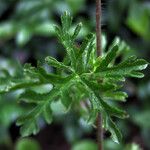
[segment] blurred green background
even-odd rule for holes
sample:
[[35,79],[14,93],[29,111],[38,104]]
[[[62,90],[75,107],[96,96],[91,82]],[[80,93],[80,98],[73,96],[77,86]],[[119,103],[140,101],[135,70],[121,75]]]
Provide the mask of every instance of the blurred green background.
[[[62,60],[64,56],[64,50],[55,37],[53,24],[60,24],[60,15],[67,10],[74,16],[74,25],[81,21],[83,24],[83,28],[78,39],[79,44],[87,33],[91,32],[95,32],[95,1],[89,0],[0,0],[0,70],[8,70],[10,74],[20,75],[22,71],[21,65],[27,62],[33,64],[31,65],[36,66],[37,60],[42,60],[49,55],[53,56],[59,60]],[[87,124],[82,118],[81,120],[79,113],[70,112],[70,113],[66,115],[61,104],[57,103],[53,103],[54,121],[49,127],[41,120],[41,130],[38,135],[23,139],[19,136],[19,128],[15,124],[16,118],[21,114],[29,110],[25,105],[20,105],[16,102],[19,94],[19,90],[6,95],[0,96],[0,150],[65,150],[96,150],[96,146],[95,142],[96,136],[96,129]],[[102,9],[103,13],[102,20],[102,29],[107,41],[106,50],[115,37],[119,37],[127,43],[131,47],[132,51],[126,51],[122,57],[133,54],[144,58],[149,61],[150,55],[150,0],[102,0]],[[105,143],[104,141],[105,150],[150,150],[150,100],[150,71],[148,67],[145,72],[145,78],[141,80],[133,79],[129,79],[127,80],[124,88],[129,95],[128,102],[121,105],[129,112],[130,118],[126,120],[119,120],[118,124],[122,132],[124,138],[121,145],[117,145],[110,140],[110,135],[107,131],[104,134]],[[7,75],[0,72],[0,77]]]

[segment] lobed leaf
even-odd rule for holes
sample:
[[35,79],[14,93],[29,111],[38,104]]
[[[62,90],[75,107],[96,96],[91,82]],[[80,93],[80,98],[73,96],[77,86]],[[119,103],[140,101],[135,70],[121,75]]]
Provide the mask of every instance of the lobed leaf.
[[83,41],[80,49],[77,56],[78,57],[77,64],[77,72],[85,72],[86,70],[87,67],[88,69],[88,64],[90,60],[90,56],[92,51],[95,47],[94,48],[95,44],[94,43],[95,37],[92,33],[90,34],[88,34],[84,41]]
[[100,69],[98,73],[97,73],[94,75],[104,76],[102,77],[113,76],[111,77],[116,76],[121,76],[123,77],[130,76],[130,74],[134,71],[138,71],[142,70],[146,68],[148,64],[147,61],[143,60],[144,59],[139,59],[133,60],[133,57],[131,57],[121,63],[117,65],[112,67],[108,67],[103,69]]
[[25,102],[30,103],[44,103],[49,97],[50,93],[46,93],[40,94],[30,90],[27,90],[19,96],[19,100],[20,99]]
[[72,69],[70,67],[63,64],[64,63],[59,62],[54,58],[50,56],[49,56],[45,58],[46,63],[51,66],[58,68],[65,69],[70,71]]
[[72,15],[71,17],[70,13],[68,13],[67,11],[65,12],[64,13],[61,17],[62,29],[63,33],[67,34],[65,33],[69,31],[67,30],[70,29],[72,21]]
[[[57,61],[56,59],[50,56],[46,57],[45,62],[49,65],[59,69],[60,71],[56,74],[50,73],[45,70],[43,65],[38,63],[37,67],[34,67],[30,64],[26,64],[21,75],[19,78],[12,76],[4,69],[0,75],[0,93],[5,93],[16,90],[20,89],[24,89],[24,93],[20,94],[20,100],[21,100],[27,103],[33,103],[33,107],[29,113],[22,116],[18,118],[17,124],[22,126],[21,129],[21,133],[23,136],[27,136],[31,134],[35,134],[39,131],[39,127],[38,122],[42,116],[47,123],[52,123],[52,117],[51,102],[56,99],[60,100],[67,110],[75,103],[78,106],[83,99],[89,100],[90,104],[86,107],[89,109],[89,117],[88,122],[93,123],[97,117],[97,113],[102,113],[104,117],[103,122],[105,128],[111,132],[113,140],[118,143],[121,141],[121,135],[119,130],[111,118],[114,117],[124,118],[128,117],[127,113],[123,110],[117,107],[113,106],[108,103],[107,99],[114,100],[123,101],[127,98],[127,94],[121,90],[122,85],[121,83],[125,81],[125,77],[132,77],[141,78],[145,75],[139,71],[143,70],[148,66],[148,62],[142,59],[138,59],[134,56],[128,58],[120,63],[116,64],[116,59],[121,52],[128,48],[124,42],[121,42],[117,39],[110,47],[107,53],[99,57],[96,56],[95,34],[89,34],[78,48],[76,45],[75,40],[81,29],[81,23],[78,24],[75,29],[73,34],[70,33],[72,18],[69,13],[65,12],[61,18],[61,26],[55,26],[55,32],[60,41],[64,47],[66,51],[66,55],[64,61],[62,62]],[[39,94],[37,91],[35,93],[34,86],[41,88],[41,85],[45,85],[49,84],[53,85],[53,88],[44,93]]]
[[37,121],[29,121],[27,122],[22,126],[20,130],[20,135],[21,133],[22,137],[26,137],[32,134],[34,134],[34,135],[38,133],[40,129],[39,128],[36,122]]
[[79,23],[76,27],[72,36],[72,39],[75,39],[78,35],[82,27],[82,23]]
[[123,102],[127,100],[125,99],[129,96],[124,92],[121,91],[117,92],[119,91],[115,92],[109,91],[110,92],[105,92],[104,94],[104,98],[108,98],[112,100],[123,101]]
[[47,123],[50,124],[51,123],[53,119],[52,118],[52,111],[49,103],[48,102],[45,106],[43,113],[44,118]]
[[72,103],[72,99],[70,95],[69,89],[65,88],[66,89],[62,89],[61,92],[61,101],[64,106],[65,106],[65,107],[67,111],[70,107]]
[[110,49],[104,58],[104,60],[103,58],[101,62],[100,60],[100,63],[97,69],[96,68],[96,72],[99,70],[101,70],[107,67],[108,67],[109,64],[116,58],[118,50],[119,50],[118,45],[116,45]]

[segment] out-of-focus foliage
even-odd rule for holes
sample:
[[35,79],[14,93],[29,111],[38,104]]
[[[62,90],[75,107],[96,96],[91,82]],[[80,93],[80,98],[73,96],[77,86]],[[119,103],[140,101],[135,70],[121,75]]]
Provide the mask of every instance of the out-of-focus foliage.
[[[150,22],[150,5],[148,1],[142,2],[144,1],[136,0],[117,0],[113,0],[108,3],[112,4],[113,2],[114,6],[108,5],[108,10],[109,10],[107,18],[109,23],[108,25],[111,30],[115,32],[115,31],[119,31],[119,28],[120,30],[122,23],[121,25],[122,19],[123,19],[129,28],[138,35],[145,39],[149,41],[150,39],[150,28],[149,30]],[[125,12],[125,11],[128,10],[128,13],[126,17]],[[116,17],[117,15],[117,19],[113,19]],[[117,13],[120,12],[119,14]],[[121,17],[124,16],[123,18]],[[116,8],[117,6],[117,10]]]
[[[14,8],[15,8],[13,13],[8,20],[3,21],[0,25],[0,39],[4,40],[8,40],[14,38],[15,36],[16,43],[21,46],[23,46],[29,42],[33,36],[46,36],[50,37],[54,34],[54,30],[53,26],[54,22],[56,25],[53,14],[57,13],[59,15],[64,11],[68,10],[72,12],[72,14],[75,14],[80,10],[84,8],[85,0],[80,0],[76,1],[70,0],[64,0],[66,1],[58,0],[55,1],[51,0],[32,0],[28,1],[24,0],[18,1],[13,1],[5,0],[7,1],[2,1],[1,7],[3,8],[8,7],[8,6],[13,4]],[[1,16],[3,13],[1,9],[1,11]],[[3,11],[5,10],[4,8]]]
[[133,143],[132,144],[128,144],[125,148],[125,150],[141,150],[141,149],[137,144]]
[[[16,93],[11,93],[8,95],[1,95],[0,98],[0,131],[1,135],[0,140],[0,142],[3,141],[3,138],[8,137],[9,139],[9,133],[8,128],[10,127],[11,123],[15,121],[18,116],[24,112],[24,108],[18,105],[16,100],[19,94],[18,92],[14,92]],[[14,60],[6,60],[2,58],[1,57],[0,72],[0,78],[3,79],[9,75],[7,74],[15,75],[19,76],[22,69],[21,69],[19,64],[18,63],[13,61]],[[0,88],[2,88],[5,81],[1,80],[0,81]]]
[[134,115],[133,120],[136,124],[137,124],[142,128],[149,129],[150,127],[150,120],[149,122],[150,118],[150,114],[149,116],[150,112],[150,110],[145,110],[142,112],[138,112]]
[[[113,142],[109,140],[106,140],[104,143],[104,149],[107,150],[142,150],[138,145],[134,143],[128,144],[127,145],[123,144],[118,145]],[[72,150],[97,150],[97,147],[96,143],[91,140],[83,140],[79,142],[77,142],[77,143],[73,145]]]
[[16,145],[15,150],[28,150],[26,149],[31,150],[41,150],[39,143],[35,140],[30,138],[24,138],[26,139],[21,139],[17,141]]
[[109,149],[114,150],[140,150],[142,149],[138,146],[140,145],[134,144],[136,143],[127,144],[123,144],[123,143],[119,145],[117,145],[111,141],[110,140],[106,140],[104,143],[104,146],[105,150],[111,150]]
[[73,146],[72,150],[97,150],[97,147],[96,143],[92,142],[94,141],[88,140],[84,140],[86,141],[82,141],[77,143]]
[[113,0],[106,2],[107,11],[109,12],[106,12],[106,23],[109,28],[112,32],[117,32],[121,27],[121,23],[122,17],[124,14],[124,12],[126,8],[129,4],[129,1],[131,0]]
[[139,56],[142,55],[146,57],[150,56],[149,55],[150,39],[150,1],[144,0],[143,1],[139,0],[112,0],[106,2],[106,22],[105,22],[108,28],[108,30],[111,36],[119,35],[119,37],[123,38],[133,49],[132,53],[139,55]]
[[133,31],[144,38],[146,40],[150,41],[150,6],[149,2],[142,3],[142,2],[136,0],[132,0],[134,1],[131,1],[129,11],[129,15],[127,19],[127,24],[132,31]]

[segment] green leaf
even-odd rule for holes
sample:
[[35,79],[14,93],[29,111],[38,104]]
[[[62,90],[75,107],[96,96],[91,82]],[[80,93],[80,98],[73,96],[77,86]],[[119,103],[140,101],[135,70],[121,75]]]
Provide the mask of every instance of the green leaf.
[[136,78],[143,78],[144,76],[144,74],[140,72],[134,71],[132,71],[132,72],[128,74],[128,76]]
[[110,49],[104,58],[104,60],[103,58],[101,62],[100,62],[99,66],[96,71],[96,72],[100,70],[100,69],[104,69],[105,68],[114,60],[117,55],[118,49],[119,51],[118,45],[116,45]]
[[122,118],[123,119],[128,117],[128,114],[124,111],[115,107],[114,107],[110,105],[104,101],[99,97],[97,98],[101,99],[100,103],[101,101],[101,104],[106,112],[110,114],[110,116],[115,116],[119,118]]
[[150,115],[150,110],[145,110],[138,112],[131,116],[134,123],[142,128],[149,129],[150,127],[150,122],[147,120],[150,120],[150,116],[149,113]]
[[54,28],[55,28],[55,32],[60,42],[61,40],[62,42],[62,36],[63,34],[61,28],[59,26],[55,25]]
[[[45,119],[47,123],[51,123],[52,119],[51,110],[49,104],[50,106],[51,101],[55,99],[56,97],[61,96],[61,91],[66,88],[69,88],[74,82],[73,80],[74,76],[70,76],[72,77],[67,78],[67,80],[61,84],[55,87],[48,93],[39,94],[35,92],[31,91],[27,91],[20,96],[24,99],[26,99],[26,102],[31,103],[29,102],[33,102],[37,104],[28,114],[23,115],[17,119],[17,125],[22,125],[21,130],[22,137],[23,136],[27,136],[33,133],[34,134],[35,134],[39,131],[38,127],[37,122],[39,118],[43,113],[43,116]],[[28,125],[29,123],[29,127]]]
[[91,45],[94,41],[95,37],[94,34],[90,33],[89,33],[84,40],[81,45],[81,49],[80,47],[81,50],[80,55],[85,51],[89,49],[89,45],[90,47]]
[[72,103],[72,99],[70,95],[69,89],[65,88],[66,89],[62,89],[61,92],[61,101],[64,106],[65,106],[65,107],[67,111],[70,107]]
[[18,140],[15,147],[15,150],[28,150],[26,149],[35,150],[41,150],[39,143],[34,139],[30,138],[23,138],[22,140],[22,138]]
[[49,103],[47,104],[46,104],[44,109],[43,114],[44,117],[46,122],[49,124],[52,122],[52,111]]
[[22,27],[18,33],[17,34],[16,41],[19,46],[24,46],[24,45],[28,43],[26,42],[30,42],[29,41],[32,37],[32,31],[29,30],[32,30],[27,27]]
[[23,115],[17,119],[17,125],[21,125],[25,123],[26,122],[30,121],[34,122],[40,114],[42,111],[42,105],[37,105],[34,109],[27,114]]
[[[121,136],[120,132],[113,121],[112,122],[112,117],[124,118],[128,117],[127,113],[123,110],[115,106],[112,106],[107,99],[113,100],[124,101],[128,94],[122,92],[122,82],[124,82],[126,77],[133,77],[140,78],[144,76],[140,71],[146,68],[148,64],[144,59],[138,59],[134,56],[130,57],[127,59],[117,64],[116,58],[128,47],[124,42],[120,42],[117,38],[110,47],[107,53],[101,57],[97,57],[96,52],[96,43],[94,34],[89,34],[82,42],[81,46],[76,46],[75,39],[79,33],[81,28],[81,23],[79,23],[75,29],[73,34],[70,32],[72,20],[70,13],[65,12],[61,18],[61,26],[55,26],[55,32],[60,41],[65,48],[66,52],[65,60],[62,62],[57,61],[55,58],[48,56],[45,60],[47,64],[54,67],[58,69],[56,74],[48,72],[44,69],[44,64],[37,63],[37,67],[30,66],[32,64],[26,64],[23,69],[19,77],[17,76],[13,76],[4,69],[0,75],[0,93],[5,93],[23,88],[24,92],[20,94],[20,99],[26,103],[33,103],[32,106],[27,114],[24,114],[18,118],[17,124],[21,126],[21,133],[24,137],[32,134],[36,134],[39,130],[38,122],[41,117],[44,118],[47,123],[52,123],[52,102],[56,100],[59,104],[63,104],[66,108],[68,110],[73,102],[78,110],[79,107],[80,109],[81,101],[85,100],[89,102],[86,110],[89,110],[89,122],[94,123],[98,113],[102,113],[104,117],[103,124],[105,128],[111,132],[113,140],[118,143],[121,141]],[[38,89],[42,88],[42,85],[52,85],[52,87],[47,88],[46,91],[42,89],[41,91]]]
[[110,83],[105,82],[101,83],[97,81],[95,82],[91,80],[85,79],[87,78],[81,78],[89,85],[87,86],[94,87],[92,88],[96,91],[102,92],[113,91],[117,89],[117,85],[113,83],[112,84]]
[[88,69],[85,68],[88,68],[88,64],[90,60],[90,56],[93,49],[95,48],[94,45],[95,36],[91,33],[92,34],[88,34],[84,41],[83,41],[80,49],[79,50],[77,57],[78,57],[77,64],[77,72],[84,72]]
[[127,144],[125,148],[125,150],[142,150],[138,144],[134,143],[130,144]]
[[57,35],[59,38],[59,39],[63,45],[67,52],[67,56],[68,55],[71,62],[71,65],[74,70],[76,67],[76,54],[75,49],[77,49],[72,38],[71,37],[71,36],[69,32],[70,26],[71,26],[72,18],[68,12],[65,12],[61,17],[61,19],[62,27],[60,27],[56,26],[55,28]]
[[104,69],[99,70],[99,73],[97,73],[101,76],[129,76],[129,75],[132,71],[136,71],[140,70],[138,71],[145,69],[147,67],[148,63],[148,62],[142,59],[135,59],[134,61],[133,57],[131,57],[121,63],[113,67],[109,67]]
[[121,144],[122,139],[122,135],[118,128],[115,124],[110,118],[109,121],[109,129],[112,135],[111,136],[113,141],[119,144],[120,142]]
[[134,56],[129,57],[127,60],[126,60],[116,66],[117,68],[121,67],[119,68],[123,67],[122,68],[124,67],[124,71],[126,69],[131,71],[132,70],[142,70],[146,68],[148,64],[148,62],[146,60],[142,59],[136,59],[136,57]]
[[88,140],[83,140],[85,141],[81,141],[77,143],[73,146],[72,150],[97,150],[97,146],[96,143],[92,142],[94,141]]
[[91,111],[89,117],[87,121],[89,124],[94,124],[97,117],[98,111],[99,110],[93,109],[89,110]]
[[64,63],[59,62],[54,58],[50,56],[49,56],[45,58],[46,63],[51,66],[58,68],[65,69],[70,71],[72,69],[70,67],[63,64]]
[[68,32],[68,29],[70,29],[72,21],[72,16],[70,14],[70,12],[69,14],[66,10],[62,16],[61,16],[62,30],[64,33]]
[[82,23],[79,23],[76,27],[74,31],[74,34],[72,35],[72,39],[75,39],[78,35],[82,27]]
[[46,93],[40,94],[30,90],[27,90],[19,96],[19,99],[22,99],[20,100],[28,103],[41,103],[42,101],[42,103],[48,99],[49,95],[49,93]]
[[3,68],[3,69],[0,70],[0,75],[8,78],[11,77],[11,76],[8,70]]
[[[100,105],[104,110],[106,112],[109,114],[111,115],[109,116],[115,116],[121,118],[127,118],[128,116],[126,112],[117,108],[111,106],[106,102],[103,100],[102,99],[99,95],[100,94],[96,91],[95,90],[94,88],[90,86],[89,82],[85,82],[87,81],[83,79],[81,80],[82,84],[86,86],[86,90],[87,90],[90,92],[88,93],[94,95],[91,97],[93,97],[99,101]],[[100,109],[99,105],[97,105],[99,108]]]
[[13,82],[13,80],[8,82],[5,87],[0,89],[0,94],[2,94],[13,91],[20,89],[29,88],[32,86],[43,84],[37,80],[39,79],[31,80],[26,79],[22,80],[24,79],[18,80],[20,79],[16,80],[18,79],[14,80]]
[[[33,133],[34,134],[36,134],[39,130],[37,123],[38,119],[41,115],[43,112],[45,120],[49,123],[51,122],[51,112],[52,111],[48,110],[48,106],[51,101],[59,95],[58,90],[59,89],[52,89],[49,94],[46,98],[44,103],[41,103],[39,104],[34,108],[27,114],[23,115],[22,116],[18,118],[17,123],[17,125],[22,125],[21,130],[21,135],[23,136],[27,136]],[[48,120],[48,114],[50,118]]]
[[29,121],[27,122],[21,127],[20,132],[22,136],[22,137],[26,137],[32,134],[33,132],[34,135],[38,133],[39,132],[39,128],[36,123],[35,121]]
[[116,125],[108,115],[108,114],[103,112],[103,122],[105,129],[110,131],[111,133],[111,137],[113,141],[119,144],[120,142],[121,144],[122,139],[122,135],[120,131]]
[[105,92],[104,95],[105,98],[109,98],[113,100],[122,101],[126,101],[126,98],[129,96],[124,92],[118,91],[120,92]]
[[67,77],[63,77],[59,75],[56,75],[51,73],[47,73],[43,68],[39,68],[39,71],[44,79],[45,81],[46,79],[45,83],[46,81],[53,84],[61,84],[65,83],[70,79],[71,79],[73,75],[71,75]]

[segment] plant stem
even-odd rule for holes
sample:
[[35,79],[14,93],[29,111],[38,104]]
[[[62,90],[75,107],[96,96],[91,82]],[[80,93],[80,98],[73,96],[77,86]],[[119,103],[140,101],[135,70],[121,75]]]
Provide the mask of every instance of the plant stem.
[[103,135],[102,122],[102,116],[99,112],[97,118],[97,140],[98,150],[103,150]]
[[[97,52],[97,56],[100,56],[102,53],[101,46],[102,48],[101,43],[101,11],[102,13],[101,8],[101,0],[96,0],[96,38]],[[97,121],[97,138],[98,146],[98,150],[103,150],[103,136],[102,121],[102,116],[99,112],[98,114]]]
[[96,37],[97,43],[96,41],[97,47],[97,55],[100,56],[102,52],[101,51],[101,0],[96,0]]

